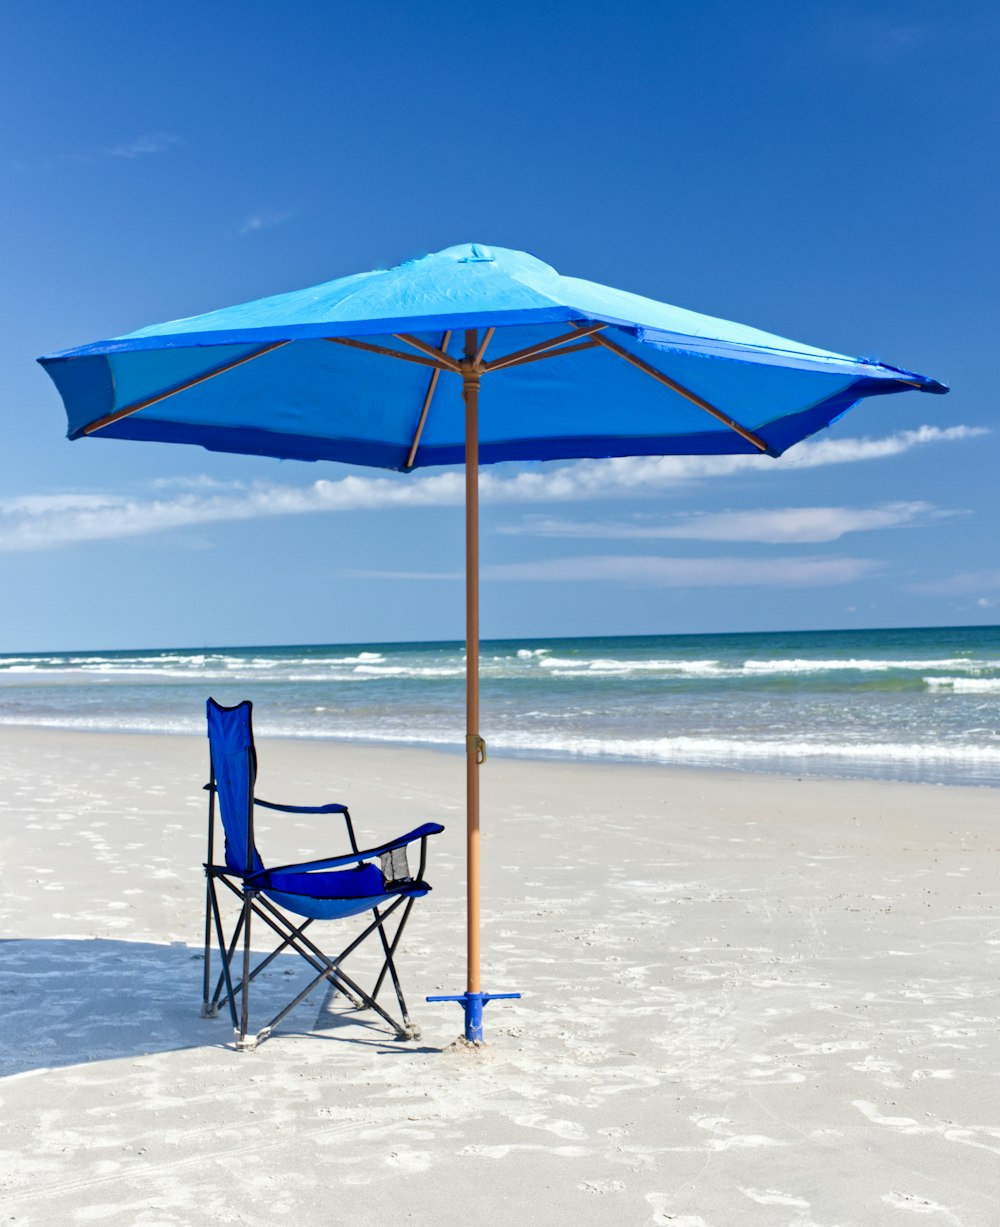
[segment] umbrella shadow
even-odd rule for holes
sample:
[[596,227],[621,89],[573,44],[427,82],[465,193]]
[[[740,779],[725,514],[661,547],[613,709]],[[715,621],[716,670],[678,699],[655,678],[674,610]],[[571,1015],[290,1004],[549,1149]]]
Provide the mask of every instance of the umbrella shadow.
[[[0,941],[0,1010],[5,1038],[0,1050],[0,1077],[40,1070],[193,1048],[232,1048],[233,1035],[227,1010],[214,1019],[201,1018],[203,952],[181,943],[167,944],[96,939],[11,939]],[[289,1015],[269,1043],[279,1042],[282,1036],[308,1035],[371,1046],[385,1053],[427,1051],[410,1045],[395,1045],[387,1028],[339,1007],[340,995],[332,992],[325,999],[307,1000]],[[255,982],[254,1013],[263,1021],[270,1017],[301,988],[301,961],[295,954],[281,957]]]

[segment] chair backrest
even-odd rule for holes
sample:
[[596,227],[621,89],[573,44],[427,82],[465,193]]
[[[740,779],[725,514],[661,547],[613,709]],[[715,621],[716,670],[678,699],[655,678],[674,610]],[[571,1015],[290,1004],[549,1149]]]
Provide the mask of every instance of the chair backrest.
[[254,844],[253,827],[253,803],[257,765],[252,728],[252,703],[246,700],[233,707],[224,707],[210,697],[207,702],[208,735],[210,743],[212,778],[225,837],[225,859],[229,868],[240,873],[262,869],[263,865]]

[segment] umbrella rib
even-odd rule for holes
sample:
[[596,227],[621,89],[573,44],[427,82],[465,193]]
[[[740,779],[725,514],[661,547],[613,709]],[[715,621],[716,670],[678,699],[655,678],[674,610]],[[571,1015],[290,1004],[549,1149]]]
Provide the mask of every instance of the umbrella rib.
[[390,348],[346,337],[326,337],[326,341],[383,355],[426,366],[435,367],[439,370],[452,368],[439,362],[412,354],[400,352]]
[[460,374],[461,369],[460,365],[442,350],[438,350],[416,337],[406,334],[392,334],[398,339],[411,346],[441,364],[444,368]]
[[530,355],[512,363],[503,363],[499,366],[491,368],[495,370],[501,370],[511,366],[518,366],[597,347],[599,343],[596,338],[591,338],[578,344],[559,347]]
[[772,448],[762,439],[735,420],[702,398],[615,342],[606,337],[598,336],[594,338],[598,343],[707,412],[749,442],[761,452],[774,455]]
[[[485,332],[482,340],[478,347],[474,357],[474,365],[478,365],[481,363],[485,353],[495,332],[495,327],[489,327]],[[442,349],[447,348],[443,344]]]
[[[408,456],[404,466],[406,470],[412,469],[415,457],[426,421],[431,403],[441,371],[441,367],[436,367],[431,373],[417,426]],[[446,331],[443,335],[441,345],[442,351],[446,351],[451,337],[451,331]]]
[[572,340],[577,340],[597,333],[608,326],[603,323],[596,323],[579,327],[572,331],[500,357],[491,362],[482,364],[484,372],[490,372],[531,359],[535,355],[554,348]]
[[122,419],[224,373],[285,345],[290,343],[287,339],[272,343],[217,367],[171,388],[117,410],[85,426],[81,432],[85,435],[89,435]]

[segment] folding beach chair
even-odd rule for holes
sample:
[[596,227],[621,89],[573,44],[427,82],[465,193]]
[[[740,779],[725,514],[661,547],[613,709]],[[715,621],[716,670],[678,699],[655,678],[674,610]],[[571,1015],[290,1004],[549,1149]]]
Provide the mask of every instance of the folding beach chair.
[[[432,889],[423,879],[427,838],[444,830],[440,824],[427,823],[399,838],[367,850],[359,850],[347,805],[334,803],[310,807],[269,803],[254,796],[257,763],[252,730],[252,705],[248,700],[228,709],[209,698],[207,708],[211,761],[208,843],[203,1016],[214,1017],[223,1003],[229,1008],[240,1051],[253,1048],[320,984],[329,983],[359,1009],[370,1008],[393,1028],[399,1039],[418,1038],[419,1032],[411,1023],[393,959],[415,900]],[[294,814],[342,815],[351,850],[349,854],[271,867],[265,866],[254,842],[254,807]],[[295,950],[316,972],[307,985],[254,1035],[249,1032],[250,983],[285,950]],[[367,922],[336,957],[327,956],[305,933],[316,920],[343,920],[357,915]],[[365,993],[343,969],[342,962],[368,938],[376,935],[381,946],[382,966],[371,992]],[[255,917],[279,939],[277,946],[253,965],[250,925]],[[218,888],[221,883],[239,899],[239,914],[231,933],[226,936]],[[395,991],[402,1021],[395,1020],[376,1000],[388,975]],[[224,835],[224,864],[215,863],[215,814],[219,815]],[[211,950],[213,929],[223,967],[212,992]],[[419,863],[415,877],[408,867],[407,846],[419,841]],[[392,935],[386,922],[399,910]]]

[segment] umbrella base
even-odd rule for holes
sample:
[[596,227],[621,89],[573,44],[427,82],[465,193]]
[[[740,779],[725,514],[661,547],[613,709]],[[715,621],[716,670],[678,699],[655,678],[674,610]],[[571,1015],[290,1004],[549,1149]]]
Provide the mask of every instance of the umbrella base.
[[490,1001],[497,999],[520,999],[521,993],[499,993],[467,992],[459,995],[439,995],[426,997],[427,1002],[453,1001],[463,1004],[465,1015],[465,1027],[464,1038],[471,1043],[483,1042],[483,1006]]

